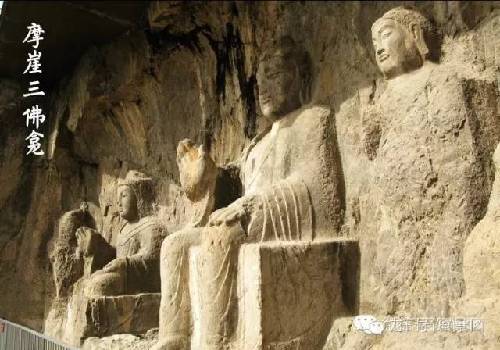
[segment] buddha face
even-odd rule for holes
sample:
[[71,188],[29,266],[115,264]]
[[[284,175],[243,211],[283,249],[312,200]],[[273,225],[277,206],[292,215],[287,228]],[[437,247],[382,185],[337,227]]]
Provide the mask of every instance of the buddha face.
[[372,29],[372,38],[375,51],[376,61],[379,68],[384,75],[386,79],[390,79],[418,68],[423,64],[422,59],[418,51],[415,36],[394,20],[382,18],[376,22]]
[[119,208],[120,216],[124,219],[128,221],[134,221],[138,218],[137,199],[133,191],[130,187],[131,186],[123,185],[119,187]]
[[299,98],[300,84],[298,74],[298,67],[291,62],[286,62],[284,58],[279,53],[266,60],[261,62],[257,74],[257,81],[259,89],[259,102],[263,115],[272,121],[274,121],[300,107],[300,96]]

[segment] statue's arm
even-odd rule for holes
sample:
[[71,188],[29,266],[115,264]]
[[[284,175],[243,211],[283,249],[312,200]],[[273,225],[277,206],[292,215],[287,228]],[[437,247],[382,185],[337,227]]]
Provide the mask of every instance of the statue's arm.
[[98,257],[104,264],[114,259],[116,255],[116,249],[107,242],[102,235],[95,230],[87,227],[81,227],[76,232],[78,248],[81,254],[86,257]]
[[307,122],[297,126],[297,137],[289,148],[298,155],[289,176],[282,180],[251,195],[245,195],[230,205],[213,213],[210,218],[209,225],[216,226],[226,223],[231,224],[238,220],[242,221],[244,227],[256,229],[263,225],[271,225],[273,231],[288,231],[294,240],[298,234],[306,230],[312,230],[312,221],[319,221],[320,229],[326,228],[330,233],[339,231],[343,215],[342,206],[343,200],[342,196],[343,180],[339,153],[337,149],[335,128],[332,123],[333,119],[328,108],[315,108],[307,116]]
[[316,232],[316,236],[326,235],[330,237],[336,235],[340,230],[343,220],[345,208],[345,181],[341,161],[340,151],[338,147],[335,118],[328,107],[315,107],[314,112],[309,117],[311,123],[303,128],[302,139],[305,147],[300,146],[302,157],[294,175],[295,181],[301,181],[307,189],[311,207]]
[[159,257],[162,242],[166,235],[167,231],[165,227],[159,223],[155,223],[145,228],[143,232],[140,233],[141,237],[141,247],[137,253],[127,257],[127,260],[132,263],[137,262],[143,262],[153,260]]
[[307,233],[312,232],[312,207],[308,190],[303,181],[299,177],[291,176],[256,193],[243,196],[228,206],[213,213],[209,221],[209,226],[232,225],[238,221],[248,236],[252,236],[256,240],[296,240],[306,238]]
[[382,133],[382,130],[380,117],[378,110],[372,106],[368,106],[362,109],[361,123],[362,129],[361,140],[363,147],[365,153],[370,160],[374,160],[377,156],[379,146]]

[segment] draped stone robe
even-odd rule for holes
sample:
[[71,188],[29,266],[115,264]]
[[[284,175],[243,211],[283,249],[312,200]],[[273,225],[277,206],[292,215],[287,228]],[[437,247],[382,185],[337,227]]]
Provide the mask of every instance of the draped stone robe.
[[138,223],[133,225],[127,224],[121,229],[116,242],[116,255],[117,259],[123,258],[125,262],[123,270],[125,274],[124,278],[125,290],[127,294],[131,294],[143,292],[160,292],[159,255],[162,240],[165,236],[165,232],[161,225],[155,217],[146,217],[141,219]]
[[336,147],[336,137],[330,110],[322,105],[302,108],[275,122],[269,131],[261,136],[257,136],[243,153],[241,168],[244,195],[258,195],[258,210],[254,213],[247,227],[248,241],[291,240],[311,240],[315,238],[326,238],[334,236],[341,225],[343,202],[341,196],[343,189],[340,161]]

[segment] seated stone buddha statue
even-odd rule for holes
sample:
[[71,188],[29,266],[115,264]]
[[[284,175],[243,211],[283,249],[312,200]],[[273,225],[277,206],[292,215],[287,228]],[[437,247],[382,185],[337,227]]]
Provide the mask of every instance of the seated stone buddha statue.
[[[154,350],[189,349],[193,336],[192,325],[200,319],[201,349],[225,349],[235,336],[237,303],[238,250],[245,243],[302,241],[308,242],[335,237],[342,221],[342,180],[339,156],[333,141],[335,133],[330,110],[325,107],[308,105],[311,83],[311,68],[308,54],[289,37],[284,37],[278,41],[262,55],[257,76],[259,88],[259,101],[264,116],[270,120],[272,126],[252,141],[242,155],[239,169],[244,195],[231,204],[212,213],[205,227],[187,227],[174,233],[165,239],[162,245],[160,265],[162,285],[162,295],[160,311],[160,340]],[[197,249],[197,270],[189,266],[193,251]],[[200,294],[201,310],[194,307],[192,297]],[[190,279],[194,274],[200,283],[191,284]]]
[[[87,257],[93,257],[103,251],[113,249],[117,252],[115,258],[108,263],[101,269],[90,274],[85,283],[85,296],[93,296],[135,294],[142,292],[160,292],[159,264],[158,260],[161,244],[166,232],[155,216],[152,215],[154,196],[152,179],[136,171],[130,171],[125,179],[119,182],[118,197],[120,215],[124,222],[117,238],[115,247],[111,247],[96,230],[85,227],[79,228],[76,232],[79,250]],[[92,272],[92,267],[86,262],[85,271]]]
[[52,336],[75,346],[80,346],[84,339],[91,336],[103,336],[119,333],[130,333],[139,334],[157,326],[160,289],[159,256],[161,243],[167,231],[154,214],[154,196],[153,179],[137,171],[130,171],[124,179],[119,181],[118,190],[118,205],[120,220],[114,223],[113,231],[118,233],[115,237],[107,239],[97,231],[94,218],[87,205],[64,214],[59,221],[57,241],[51,255],[56,291],[56,296],[45,321],[46,334]]

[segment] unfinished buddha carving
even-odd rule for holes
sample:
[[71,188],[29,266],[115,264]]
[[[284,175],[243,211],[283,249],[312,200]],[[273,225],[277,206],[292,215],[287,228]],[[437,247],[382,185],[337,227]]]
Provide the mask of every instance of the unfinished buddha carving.
[[[136,171],[130,171],[125,179],[120,181],[118,193],[120,215],[125,222],[121,229],[116,242],[116,257],[100,270],[94,272],[89,267],[88,271],[92,273],[85,285],[85,295],[89,296],[134,294],[142,292],[155,292],[160,290],[160,284],[158,266],[158,258],[162,239],[165,237],[165,231],[153,215],[153,208],[154,196],[152,179]],[[85,256],[92,257],[102,251],[106,246],[111,247],[96,230],[88,228],[80,228],[77,232],[79,247]]]
[[56,298],[61,299],[68,297],[71,293],[73,285],[77,280],[81,278],[84,273],[84,260],[79,252],[76,232],[81,227],[95,227],[94,220],[88,211],[84,209],[79,209],[65,213],[58,222],[58,234],[56,243],[50,257],[53,267],[53,272],[56,289]]
[[170,197],[174,199],[166,206],[161,209],[159,215],[162,219],[169,232],[174,232],[186,227],[200,227],[206,225],[215,205],[215,194],[216,182],[218,175],[218,169],[203,145],[197,145],[187,138],[179,142],[177,148],[177,162],[181,186],[172,186],[173,193]]
[[368,266],[379,271],[382,285],[373,288],[380,291],[379,302],[372,307],[388,312],[407,310],[420,314],[446,315],[450,300],[458,297],[463,291],[463,279],[461,270],[462,248],[465,238],[482,214],[487,198],[484,192],[486,177],[484,167],[473,148],[481,141],[474,124],[470,124],[463,87],[457,76],[445,68],[427,61],[429,51],[425,39],[432,30],[431,23],[416,10],[399,7],[389,11],[372,25],[372,34],[377,63],[385,79],[385,89],[367,110],[365,117],[371,128],[365,131],[368,157],[374,161],[375,204],[380,214],[376,236],[376,264]]
[[[155,349],[188,349],[192,332],[192,306],[189,276],[195,274],[199,276],[199,287],[195,292],[200,295],[201,349],[222,349],[236,337],[235,329],[237,258],[239,248],[243,243],[273,241],[310,240],[335,236],[341,223],[342,205],[340,197],[341,185],[340,168],[336,151],[331,142],[335,136],[328,108],[303,105],[308,102],[310,86],[310,67],[307,54],[296,46],[292,39],[286,38],[264,54],[261,59],[257,78],[259,87],[259,100],[264,116],[272,120],[272,127],[254,139],[242,155],[240,171],[245,194],[228,206],[214,212],[210,217],[209,226],[200,228],[188,228],[175,233],[165,239],[162,246],[160,266],[162,283],[162,298],[160,312],[160,340]],[[187,262],[194,246],[198,249],[199,264],[195,272]]]
[[186,139],[179,142],[177,149],[177,160],[180,176],[180,183],[188,199],[194,202],[199,200],[207,194],[205,193],[213,192],[215,184],[217,170],[213,161],[206,152],[203,145],[196,147],[191,140]]
[[190,217],[185,226],[196,227],[205,225],[214,208],[215,200],[214,194],[217,176],[217,167],[209,155],[205,150],[204,145],[196,146],[190,139],[186,139],[179,142],[177,149],[177,160],[180,176],[180,183],[186,197],[190,202],[186,205],[190,207],[188,211]]

